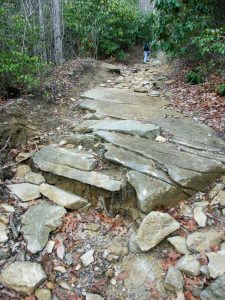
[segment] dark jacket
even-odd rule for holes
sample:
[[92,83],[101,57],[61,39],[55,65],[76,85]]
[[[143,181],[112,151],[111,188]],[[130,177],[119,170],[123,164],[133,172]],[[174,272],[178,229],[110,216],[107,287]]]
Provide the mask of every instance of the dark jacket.
[[150,51],[150,47],[148,42],[145,42],[144,45],[143,50],[146,51]]

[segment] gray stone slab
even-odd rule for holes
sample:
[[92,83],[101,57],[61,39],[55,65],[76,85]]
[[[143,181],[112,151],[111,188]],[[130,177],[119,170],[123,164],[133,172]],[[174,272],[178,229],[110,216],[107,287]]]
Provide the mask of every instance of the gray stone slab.
[[46,172],[52,173],[56,175],[65,177],[71,179],[73,179],[77,181],[104,189],[112,192],[117,191],[119,191],[121,187],[121,182],[105,174],[98,172],[93,171],[89,172],[83,171],[64,165],[54,163],[48,160],[48,157],[44,157],[43,154],[39,155],[39,151],[34,155],[33,160],[34,162],[37,167]]
[[55,203],[63,207],[70,209],[79,209],[83,207],[88,204],[88,201],[82,197],[79,196],[71,193],[69,193],[58,188],[50,185],[48,184],[44,184],[44,183],[39,187],[39,191],[46,197],[50,200],[51,200]]
[[110,131],[120,132],[132,135],[135,135],[145,137],[152,139],[155,139],[160,133],[160,127],[153,124],[143,123],[139,121],[133,120],[97,120],[95,121],[87,121],[83,122],[77,126],[76,127],[77,131],[87,132],[99,130]]
[[139,209],[144,213],[148,213],[154,209],[158,207],[169,207],[173,206],[186,197],[185,196],[181,189],[179,189],[172,185],[155,178],[150,177],[141,173],[134,171],[130,171],[127,175],[128,181],[134,188],[136,192],[137,196],[137,201]]
[[33,262],[23,261],[15,261],[9,265],[3,270],[1,271],[0,280],[3,285],[8,288],[16,291],[23,295],[31,295],[35,289],[45,281],[47,277],[41,265],[37,263]]
[[10,191],[18,197],[21,201],[25,202],[39,198],[41,196],[39,191],[38,186],[30,183],[21,183],[17,184],[12,184],[7,186]]
[[144,103],[133,104],[127,103],[114,103],[109,101],[99,100],[95,100],[95,101],[86,99],[80,104],[80,108],[96,112],[101,115],[105,116],[109,116],[118,119],[123,119],[127,120],[132,119],[136,120],[152,122],[160,118],[164,118],[165,115],[170,116],[174,116],[181,117],[181,114],[175,111],[167,109],[161,108],[164,107],[156,104],[154,105],[149,102],[148,104]]
[[186,119],[179,119],[165,118],[160,120],[156,121],[156,123],[170,133],[171,133],[170,140],[176,143],[196,149],[201,150],[210,151],[223,152],[225,156],[225,142],[221,139],[215,136],[215,133],[213,129],[203,124],[197,123],[190,119],[184,118]]
[[34,206],[30,206],[22,218],[22,228],[21,230],[27,243],[27,249],[32,253],[36,253],[42,250],[45,246],[48,241],[48,236],[50,232],[61,226],[62,222],[62,217],[66,214],[66,210],[62,207],[57,205],[51,205],[45,202],[44,202]]
[[135,152],[153,160],[164,169],[168,171],[169,177],[183,187],[195,190],[200,190],[205,187],[214,180],[222,175],[225,171],[224,165],[217,161],[198,156],[193,154],[180,151],[172,144],[162,144],[142,138],[129,136],[124,134],[101,131],[97,131],[95,134],[107,141],[113,144]]
[[160,107],[164,107],[164,106],[168,105],[168,101],[159,99],[160,98],[151,98],[148,96],[143,94],[139,94],[133,91],[116,88],[102,88],[98,87],[87,91],[87,92],[81,95],[82,98],[87,99],[95,100],[106,101],[116,104],[127,104],[138,105],[142,104]]
[[97,162],[93,155],[88,153],[78,152],[74,150],[70,150],[58,147],[48,146],[46,146],[39,151],[34,155],[35,159],[40,159],[57,164],[63,165],[81,170],[85,171],[89,171],[93,170],[96,166]]
[[116,147],[106,143],[105,147],[107,150],[105,157],[106,159],[121,165],[140,172],[151,176],[162,180],[171,184],[172,183],[168,176],[167,177],[166,173],[158,169],[154,161],[150,159],[144,157],[138,154],[125,149]]

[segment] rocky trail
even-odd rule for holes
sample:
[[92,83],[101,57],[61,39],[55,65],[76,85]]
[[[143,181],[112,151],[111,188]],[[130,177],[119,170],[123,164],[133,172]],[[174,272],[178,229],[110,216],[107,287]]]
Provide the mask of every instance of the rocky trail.
[[0,208],[0,299],[53,300],[79,300],[123,299],[202,300],[225,299],[225,143],[207,126],[193,121],[172,108],[168,99],[170,84],[174,81],[168,76],[169,68],[163,60],[154,59],[150,63],[127,68],[105,64],[104,68],[114,75],[97,86],[82,93],[75,105],[80,114],[77,120],[70,114],[68,130],[49,137],[48,143],[41,141],[31,153],[20,153],[17,158],[15,178],[2,183],[4,194]]

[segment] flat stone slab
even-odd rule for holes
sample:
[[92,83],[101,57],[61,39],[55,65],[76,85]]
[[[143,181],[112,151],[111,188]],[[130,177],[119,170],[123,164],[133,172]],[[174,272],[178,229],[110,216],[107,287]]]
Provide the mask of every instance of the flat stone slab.
[[81,95],[82,98],[100,101],[107,101],[108,105],[110,101],[110,103],[114,104],[114,108],[118,104],[140,105],[145,105],[161,107],[168,105],[168,101],[159,99],[160,98],[151,98],[148,96],[143,94],[139,94],[133,91],[116,88],[101,88],[97,87],[88,91]]
[[58,147],[50,146],[48,146],[43,148],[34,155],[34,160],[40,159],[44,160],[57,164],[63,165],[81,170],[88,171],[94,170],[96,166],[97,162],[93,155],[88,153],[78,152],[74,150],[70,150]]
[[150,177],[141,173],[135,171],[131,171],[127,173],[128,182],[132,185],[136,192],[137,196],[137,201],[139,209],[144,213],[148,213],[154,209],[161,206],[166,207],[174,206],[177,203],[182,200],[185,196],[183,192],[174,186],[155,178]]
[[66,210],[62,207],[57,205],[51,205],[43,201],[44,202],[34,206],[30,206],[23,216],[22,219],[22,228],[21,230],[27,243],[27,249],[32,253],[36,253],[40,251],[44,248],[48,241],[48,237],[50,232],[61,226],[62,222],[62,217],[66,214]]
[[156,162],[162,169],[166,170],[171,179],[184,188],[192,189],[194,191],[199,191],[224,173],[225,169],[223,164],[217,161],[198,156],[193,154],[180,151],[172,144],[160,143],[146,139],[122,134],[102,131],[96,131],[96,135],[113,144],[140,154]]
[[121,74],[121,68],[118,66],[111,64],[105,63],[101,63],[100,66],[100,68],[105,70],[111,73]]
[[8,189],[14,194],[23,202],[25,202],[39,198],[41,196],[39,190],[38,186],[30,183],[21,183],[19,184],[15,184],[7,185]]
[[6,287],[10,289],[12,289],[19,293],[23,295],[31,295],[35,289],[36,288],[44,282],[47,277],[41,265],[37,263],[33,262],[23,261],[16,261],[7,266],[6,268],[1,271],[0,278],[0,282]]
[[225,238],[224,234],[222,230],[218,231],[214,229],[205,229],[201,231],[197,231],[193,233],[188,235],[187,240],[187,245],[188,249],[194,252],[198,252],[209,251],[211,247],[219,246]]
[[201,300],[224,300],[225,290],[225,275],[222,275],[214,281],[203,291],[202,292],[200,296],[201,296]]
[[154,122],[154,120],[157,120],[166,116],[171,116],[181,117],[181,114],[175,111],[167,109],[163,109],[164,105],[160,105],[160,103],[151,104],[150,99],[148,104],[140,102],[136,104],[131,104],[130,102],[126,103],[116,103],[105,100],[92,100],[86,99],[80,104],[80,108],[87,110],[94,111],[100,115],[107,116],[119,119],[131,120],[130,119],[143,121]]
[[171,184],[172,183],[168,176],[167,177],[166,173],[158,169],[154,161],[150,159],[144,157],[138,154],[131,151],[108,144],[105,144],[105,148],[107,151],[105,154],[105,158],[108,160],[121,165],[128,168],[132,169],[159,179],[166,182]]
[[225,142],[221,139],[215,136],[215,133],[213,129],[203,124],[197,123],[187,118],[183,119],[165,118],[154,122],[163,128],[171,134],[169,140],[182,145],[199,150],[201,150],[213,152],[213,151],[218,152],[222,152],[225,156]]
[[114,179],[109,176],[99,172],[92,171],[88,172],[76,169],[68,166],[55,163],[52,162],[50,156],[45,156],[41,153],[38,152],[34,155],[33,160],[35,164],[35,165],[43,171],[55,174],[56,175],[64,177],[78,181],[89,185],[98,187],[112,192],[119,191],[121,188],[121,181]]
[[43,183],[39,188],[40,193],[42,194],[50,200],[51,200],[55,203],[63,207],[70,209],[79,209],[83,207],[88,204],[88,201],[85,199],[77,195],[72,194],[64,191],[56,187],[52,186],[48,184]]
[[95,131],[98,130],[111,131],[120,132],[132,135],[138,135],[136,136],[146,137],[151,139],[155,139],[160,133],[160,127],[156,125],[153,124],[143,123],[139,121],[131,120],[88,120],[90,121],[85,121],[80,124],[79,124],[74,128],[78,131],[85,132]]
[[45,178],[40,174],[32,172],[30,172],[26,174],[25,177],[25,181],[28,183],[37,184],[35,185],[40,185],[40,184],[45,182]]
[[166,213],[162,213],[157,211],[153,211],[146,216],[142,222],[139,228],[137,233],[136,240],[138,245],[142,251],[147,251],[153,248],[154,247],[166,237],[173,232],[179,229],[180,228],[180,224],[173,218],[168,214]]
[[0,223],[0,243],[3,243],[7,241],[8,239],[7,232],[7,228],[5,224]]

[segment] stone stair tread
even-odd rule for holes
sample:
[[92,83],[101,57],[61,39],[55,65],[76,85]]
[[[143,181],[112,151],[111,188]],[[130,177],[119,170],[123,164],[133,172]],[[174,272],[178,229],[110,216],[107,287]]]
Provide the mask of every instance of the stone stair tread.
[[111,131],[127,133],[128,134],[141,136],[154,139],[156,136],[160,134],[160,127],[156,125],[148,123],[143,123],[139,121],[135,120],[89,120],[81,123],[75,126],[75,130],[82,132],[88,132],[98,130]]
[[156,165],[152,160],[139,155],[139,154],[133,152],[125,149],[123,148],[116,147],[110,144],[106,144],[104,148],[108,151],[105,154],[105,158],[110,161],[117,163],[123,166],[151,176],[159,179],[168,183],[172,184],[172,183],[168,176],[164,172],[159,170]]
[[221,139],[216,136],[212,128],[209,127],[204,124],[194,122],[189,119],[183,119],[165,118],[154,122],[163,128],[164,128],[172,135],[168,138],[174,142],[185,146],[199,150],[220,152],[225,154],[225,142]]
[[36,166],[43,171],[74,180],[93,186],[112,192],[119,191],[121,187],[121,181],[113,178],[112,177],[101,172],[91,171],[89,172],[80,170],[58,163],[53,163],[50,157],[48,156],[39,155],[39,151],[34,155],[33,160]]
[[34,162],[40,160],[45,160],[52,163],[57,164],[63,165],[85,171],[93,171],[97,164],[97,161],[92,154],[83,152],[79,152],[75,150],[71,150],[53,146],[49,144],[49,146],[44,147],[36,153],[35,154],[33,158]]
[[184,194],[182,190],[172,185],[162,181],[159,179],[150,177],[142,173],[134,171],[128,171],[127,176],[128,182],[132,185],[136,192],[137,196],[137,201],[139,209],[144,213],[148,213],[154,209],[158,207],[170,207],[176,204],[183,199],[188,196]]
[[134,92],[130,90],[125,90],[117,88],[104,88],[99,87],[89,90],[81,95],[82,98],[86,99],[104,101],[110,102],[109,101],[115,105],[119,104],[146,105],[155,105],[159,107],[164,107],[162,106],[168,105],[168,101],[159,99],[154,99],[150,97],[145,94],[141,94]]
[[94,133],[106,141],[115,145],[132,151],[140,154],[147,158],[151,159],[161,165],[162,169],[166,169],[171,179],[184,187],[190,188],[194,190],[203,188],[224,173],[224,165],[220,162],[203,157],[198,156],[193,154],[180,151],[172,144],[161,144],[147,139],[116,133],[102,131],[98,131]]
[[74,194],[70,193],[51,185],[44,183],[42,183],[39,188],[40,193],[46,197],[50,200],[62,207],[70,209],[79,209],[83,207],[88,204],[88,201],[84,198]]
[[95,100],[95,101],[87,99],[80,103],[80,108],[96,112],[101,115],[113,117],[119,119],[131,119],[145,121],[149,121],[154,122],[154,120],[165,117],[165,115],[169,116],[182,117],[181,113],[168,109],[163,109],[164,105],[160,105],[160,103],[155,102],[155,105],[150,103],[150,101],[144,105],[140,103],[136,104],[124,103],[114,103],[109,101],[103,100]]

